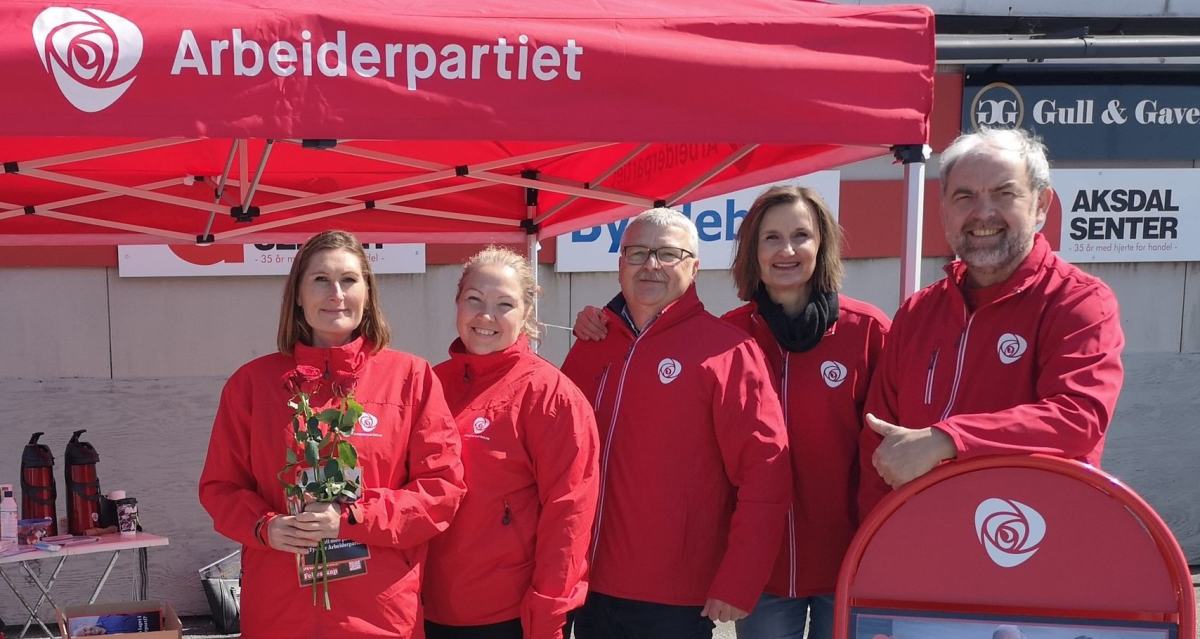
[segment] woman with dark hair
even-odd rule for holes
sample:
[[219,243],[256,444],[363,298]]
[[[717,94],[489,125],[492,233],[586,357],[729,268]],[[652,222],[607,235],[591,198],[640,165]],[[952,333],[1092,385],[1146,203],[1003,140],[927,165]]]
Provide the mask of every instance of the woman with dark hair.
[[[839,294],[842,279],[841,230],[825,203],[813,189],[795,186],[775,186],[762,193],[751,206],[740,227],[731,271],[740,299],[748,303],[722,316],[753,336],[769,362],[787,424],[795,485],[785,538],[765,592],[750,615],[736,622],[739,637],[746,639],[803,639],[810,615],[809,638],[831,639],[833,624],[833,595],[840,563],[857,526],[858,440],[867,388],[890,321],[872,305]],[[578,316],[575,334],[585,339],[601,336],[604,326],[590,307]]]
[[489,247],[466,261],[459,283],[456,301],[458,337],[449,348],[450,359],[435,367],[461,434],[468,494],[448,531],[431,542],[429,568],[422,594],[427,619],[425,627],[427,639],[563,639],[570,613],[584,602],[586,558],[598,493],[598,436],[591,405],[570,380],[529,348],[538,333],[533,311],[537,290],[530,264],[523,257],[504,248]]
[[[378,287],[360,242],[347,232],[328,231],[311,238],[299,251],[285,283],[278,334],[278,352],[255,359],[238,369],[224,386],[199,487],[200,502],[213,518],[215,530],[243,545],[242,567],[241,628],[245,638],[306,636],[321,637],[412,636],[419,622],[418,594],[428,541],[447,527],[464,493],[459,438],[432,367],[420,358],[386,348],[391,334],[378,302]],[[292,428],[294,388],[285,388],[284,378],[310,371],[308,398],[315,412],[336,405],[337,397],[351,391],[364,410],[347,438],[356,450],[361,489],[357,499],[348,503],[311,502],[291,515],[279,475],[295,442]],[[331,610],[315,605],[310,587],[301,585],[298,555],[307,555],[325,539],[358,542],[344,578],[328,582]]]
[[806,616],[812,618],[808,636],[814,639],[831,639],[833,626],[833,595],[842,558],[857,527],[856,499],[858,446],[862,412],[868,386],[890,322],[877,307],[839,294],[842,276],[841,229],[818,193],[806,187],[782,186],[769,189],[754,201],[739,231],[732,271],[740,299],[748,303],[723,317],[753,335],[771,364],[787,423],[795,484],[787,531],[774,572],[753,614],[737,623],[739,636],[757,639],[800,639],[805,636]]

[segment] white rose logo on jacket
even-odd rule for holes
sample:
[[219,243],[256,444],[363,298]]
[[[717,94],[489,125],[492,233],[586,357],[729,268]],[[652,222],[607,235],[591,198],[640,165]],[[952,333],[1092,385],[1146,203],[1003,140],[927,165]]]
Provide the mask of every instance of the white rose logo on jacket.
[[833,361],[824,361],[821,365],[821,374],[822,378],[828,387],[832,389],[840,386],[847,379],[847,368],[839,362]]
[[471,431],[462,435],[467,438],[490,441],[490,437],[483,435],[491,425],[491,420],[483,416],[478,416],[473,421],[471,425]]
[[51,7],[42,11],[33,23],[32,34],[44,67],[53,76],[65,98],[79,110],[90,113],[101,111],[114,103],[130,86],[136,77],[133,72],[141,57],[143,45],[142,34],[135,24],[120,16],[100,9],[78,9],[66,7]]
[[662,384],[668,384],[675,380],[679,375],[681,371],[681,365],[678,361],[671,358],[665,358],[659,362],[658,369],[658,376]]
[[358,425],[362,432],[357,434],[366,436],[381,437],[381,434],[372,434],[378,425],[378,418],[372,414],[365,412],[359,417]]
[[1006,568],[1016,567],[1031,558],[1037,551],[1046,531],[1045,519],[1035,510],[1022,502],[998,498],[989,498],[980,503],[975,512],[975,526],[978,538],[991,560],[999,566]]
[[1007,365],[1016,362],[1026,352],[1027,344],[1026,340],[1020,336],[1012,333],[1006,333],[1000,336],[997,345],[997,351],[1001,362]]

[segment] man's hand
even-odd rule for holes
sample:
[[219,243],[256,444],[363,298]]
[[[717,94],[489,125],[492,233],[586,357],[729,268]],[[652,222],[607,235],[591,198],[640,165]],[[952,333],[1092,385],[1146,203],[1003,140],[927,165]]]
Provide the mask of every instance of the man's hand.
[[739,620],[747,617],[749,613],[736,607],[717,599],[709,598],[706,603],[700,615],[706,617],[715,622],[727,622]]
[[882,436],[883,440],[872,456],[874,466],[884,481],[893,488],[897,488],[925,474],[944,460],[956,457],[956,450],[952,440],[942,431],[929,427],[921,429],[910,429],[881,420],[870,414],[866,414],[866,423],[873,431]]
[[573,330],[574,337],[587,341],[601,341],[607,336],[607,318],[602,309],[594,306],[585,306],[577,315]]

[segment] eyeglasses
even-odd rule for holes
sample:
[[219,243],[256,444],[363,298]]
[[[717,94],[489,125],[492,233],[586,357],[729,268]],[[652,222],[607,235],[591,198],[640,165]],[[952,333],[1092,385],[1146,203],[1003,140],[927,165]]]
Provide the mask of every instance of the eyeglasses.
[[663,266],[672,266],[687,258],[695,257],[694,253],[681,248],[667,246],[653,249],[643,246],[629,245],[621,248],[621,254],[629,265],[641,265],[646,263],[651,256],[655,257],[659,264]]

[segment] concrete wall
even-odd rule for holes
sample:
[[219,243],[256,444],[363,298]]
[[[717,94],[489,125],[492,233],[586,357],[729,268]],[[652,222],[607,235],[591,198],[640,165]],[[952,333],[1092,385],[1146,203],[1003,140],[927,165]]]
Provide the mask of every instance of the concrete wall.
[[[0,269],[0,402],[5,418],[0,421],[0,482],[18,482],[19,449],[32,431],[41,430],[59,460],[56,475],[61,479],[61,455],[71,431],[83,427],[101,455],[99,474],[103,490],[124,489],[139,500],[146,529],[172,538],[170,546],[151,551],[151,594],[172,601],[182,614],[199,614],[208,611],[195,570],[236,548],[214,532],[196,497],[196,486],[221,385],[226,375],[248,359],[273,350],[282,277],[122,279],[112,269],[51,269]],[[1110,283],[1120,298],[1128,341],[1126,386],[1113,424],[1105,465],[1158,508],[1179,539],[1192,563],[1200,563],[1200,484],[1191,476],[1200,447],[1195,415],[1200,415],[1200,264],[1103,264],[1086,267]],[[440,362],[454,334],[452,300],[458,267],[433,265],[425,275],[380,275],[384,306],[394,330],[394,346]],[[580,307],[604,304],[617,291],[615,273],[558,274],[542,266],[541,318],[550,325],[569,326]],[[898,259],[849,260],[845,291],[892,313],[897,306]],[[78,602],[90,589],[103,566],[101,558],[79,558],[68,561],[56,599],[61,604]],[[729,276],[724,271],[702,271],[699,291],[710,311],[719,314],[738,305]],[[129,598],[132,562],[123,558],[106,589],[105,599]],[[541,352],[553,362],[561,362],[570,343],[566,329],[548,328]],[[944,259],[927,259],[923,264],[923,282],[938,280]],[[19,605],[6,594],[0,597],[0,617],[16,619]],[[8,569],[19,585],[25,579]]]

